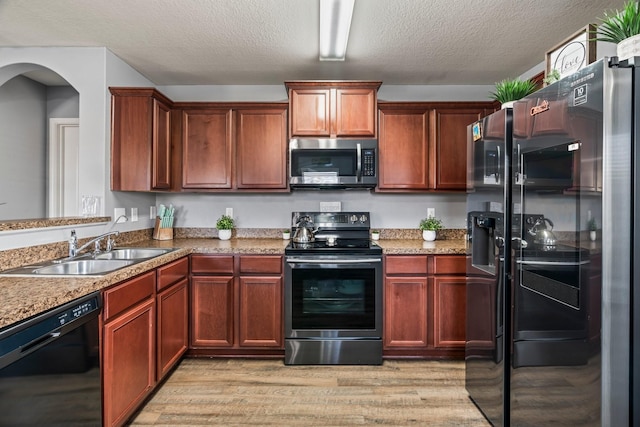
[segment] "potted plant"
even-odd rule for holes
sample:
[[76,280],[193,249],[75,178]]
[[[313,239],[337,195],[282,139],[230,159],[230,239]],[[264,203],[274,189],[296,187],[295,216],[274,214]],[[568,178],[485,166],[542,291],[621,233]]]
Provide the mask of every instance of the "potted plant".
[[371,233],[371,239],[376,241],[379,240],[380,236],[380,231],[378,230],[372,230]]
[[436,231],[443,228],[441,220],[432,216],[427,217],[421,220],[419,225],[419,229],[422,230],[423,236],[424,241],[434,241],[436,238]]
[[543,78],[543,82],[548,85],[551,84],[555,83],[556,81],[560,80],[560,73],[557,69],[553,68],[545,78]]
[[595,33],[597,41],[609,42],[617,44],[617,55],[620,60],[626,59],[640,54],[640,13],[638,3],[634,0],[628,0],[621,11],[615,10],[604,14],[604,18],[599,19],[600,23]]
[[282,239],[285,240],[289,240],[290,238],[290,229],[283,229],[282,232]]
[[597,224],[595,218],[591,218],[587,223],[587,227],[589,231],[589,237],[591,241],[595,241],[596,240],[596,236]]
[[229,240],[231,237],[232,230],[234,227],[234,219],[230,216],[226,215],[222,215],[216,222],[216,227],[218,230],[218,237],[222,240]]
[[515,78],[517,79],[505,79],[497,83],[496,84],[494,92],[490,92],[490,98],[502,103],[502,108],[512,107],[514,102],[536,91],[537,89],[536,84],[529,80],[522,80]]

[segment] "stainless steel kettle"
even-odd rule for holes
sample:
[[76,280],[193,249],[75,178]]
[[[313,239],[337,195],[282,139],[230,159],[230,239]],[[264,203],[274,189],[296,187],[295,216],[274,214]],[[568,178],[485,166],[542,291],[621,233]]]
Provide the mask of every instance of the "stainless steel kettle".
[[[552,221],[547,218],[539,218],[529,230],[529,234],[534,237],[534,243],[537,244],[548,247],[557,245],[557,239],[552,231],[553,227]],[[548,223],[549,228],[546,227]]]
[[291,240],[295,243],[310,243],[315,241],[315,233],[317,233],[318,229],[313,230],[309,227],[313,224],[309,217],[303,217],[298,221],[296,230]]
[[296,230],[292,238],[294,243],[309,243],[315,241],[315,233],[319,230],[312,230],[304,226],[299,226]]

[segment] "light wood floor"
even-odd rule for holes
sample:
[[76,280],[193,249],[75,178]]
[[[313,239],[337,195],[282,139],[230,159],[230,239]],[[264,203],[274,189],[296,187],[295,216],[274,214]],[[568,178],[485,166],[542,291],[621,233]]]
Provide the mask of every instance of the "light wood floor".
[[186,425],[227,426],[257,425],[264,426],[344,426],[367,425],[420,426],[473,426],[484,427],[489,425],[468,397],[464,385],[464,361],[415,361],[397,360],[385,361],[382,366],[285,366],[281,360],[225,359],[189,359],[183,361],[131,422],[131,426],[182,426]]

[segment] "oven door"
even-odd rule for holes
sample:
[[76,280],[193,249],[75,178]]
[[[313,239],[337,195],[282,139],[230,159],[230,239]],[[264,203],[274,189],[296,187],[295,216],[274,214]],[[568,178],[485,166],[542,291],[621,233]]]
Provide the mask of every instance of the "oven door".
[[285,338],[382,338],[382,274],[381,269],[382,261],[380,257],[363,257],[345,256],[340,258],[330,257],[288,257],[286,261],[285,280]]

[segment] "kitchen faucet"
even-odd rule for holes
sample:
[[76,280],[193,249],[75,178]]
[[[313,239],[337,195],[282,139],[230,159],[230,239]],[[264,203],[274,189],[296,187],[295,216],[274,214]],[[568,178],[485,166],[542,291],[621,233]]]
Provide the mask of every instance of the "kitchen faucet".
[[92,244],[94,244],[94,254],[100,252],[100,242],[107,236],[106,252],[111,251],[115,245],[115,241],[112,237],[119,236],[119,231],[111,231],[103,234],[92,239],[80,247],[77,248],[78,242],[75,230],[71,230],[71,236],[69,240],[69,255],[66,260],[75,258],[82,251],[88,247]]

